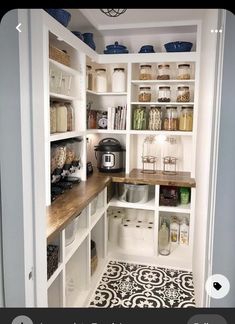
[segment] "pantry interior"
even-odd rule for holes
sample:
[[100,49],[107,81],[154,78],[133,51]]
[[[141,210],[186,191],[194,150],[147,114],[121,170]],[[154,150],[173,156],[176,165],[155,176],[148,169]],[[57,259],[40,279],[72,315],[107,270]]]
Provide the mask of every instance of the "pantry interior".
[[[112,29],[94,32],[97,51],[92,49],[42,9],[18,10],[17,16],[27,25],[28,31],[20,41],[20,51],[27,48],[30,59],[30,67],[21,54],[21,63],[31,76],[31,87],[30,92],[32,107],[33,146],[37,143],[37,149],[33,152],[35,163],[32,173],[40,170],[41,177],[35,177],[33,194],[38,196],[34,207],[34,239],[36,296],[33,302],[35,306],[62,307],[87,307],[91,296],[109,259],[115,259],[193,272],[196,306],[206,306],[204,287],[205,275],[208,265],[206,261],[209,208],[209,178],[213,116],[215,68],[217,58],[216,47],[220,40],[208,32],[220,23],[219,10],[198,10],[190,16],[188,11],[179,18],[169,8],[168,19],[148,24],[144,27],[136,22],[131,27],[119,25]],[[97,161],[94,148],[105,138],[115,138],[125,150],[122,173],[102,173],[97,170]],[[58,149],[63,150],[63,144],[74,153],[71,176],[81,178],[81,183],[75,185],[58,198],[56,191],[52,191],[52,173],[55,183],[57,174],[52,172],[62,163],[56,156],[53,171],[51,159]],[[157,115],[160,108],[164,117],[171,110],[179,116],[188,111],[191,122],[170,125],[163,122],[161,126],[144,124],[151,114]],[[177,236],[168,253],[160,253],[160,239],[166,224],[170,227],[170,221]],[[148,187],[148,199],[138,202],[121,200],[117,189],[136,191]],[[163,44],[177,40],[192,42],[193,46],[190,52],[166,52]],[[126,45],[131,53],[125,54],[102,54],[105,46],[116,41]],[[87,74],[90,70],[107,74],[107,87],[100,90]],[[170,170],[165,170],[170,164],[163,159],[168,155],[164,150],[172,144],[177,146],[177,161]],[[46,256],[48,246],[60,256],[57,266],[50,274]],[[124,226],[128,221],[150,223],[131,236]],[[53,48],[65,50],[71,63],[63,64],[53,57]],[[144,142],[147,146],[147,154],[158,158],[147,165],[148,172],[142,172],[145,165],[143,160]],[[144,43],[155,44],[156,53],[137,53]],[[112,73],[116,72],[119,87],[125,75],[124,87],[120,87],[117,91],[113,88]],[[181,197],[173,206],[166,202],[171,187],[171,194]],[[151,69],[152,78],[141,78],[141,65],[143,69]],[[170,69],[170,78],[158,78],[162,68]],[[190,68],[190,78],[180,77],[178,70]],[[142,97],[141,87],[151,91],[151,100]],[[93,174],[87,174],[87,162],[92,162]],[[79,212],[73,203],[66,205],[70,197],[78,202]],[[121,239],[115,236],[122,220]],[[114,123],[113,114],[120,112],[119,122]],[[59,85],[55,79],[58,74],[63,76]],[[141,106],[148,115],[141,119]],[[70,9],[72,16],[78,9]],[[183,225],[181,233],[179,229],[179,221]],[[92,258],[94,250],[96,248],[96,258]],[[64,175],[71,175],[68,168]]]

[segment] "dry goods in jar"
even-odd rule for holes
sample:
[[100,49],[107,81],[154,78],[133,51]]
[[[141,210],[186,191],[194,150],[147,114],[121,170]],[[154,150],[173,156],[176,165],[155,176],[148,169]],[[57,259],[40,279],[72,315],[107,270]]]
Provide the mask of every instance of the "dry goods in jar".
[[166,109],[166,114],[164,120],[163,126],[164,130],[173,131],[178,130],[178,118],[177,107],[167,106]]
[[186,107],[182,107],[180,115],[179,128],[179,130],[186,131],[192,131],[193,125],[193,107],[191,106],[184,106]]
[[150,65],[140,65],[140,72],[139,79],[142,80],[151,80],[152,78],[152,66]]
[[148,129],[151,130],[161,130],[162,116],[161,107],[151,106],[150,109],[149,114],[149,118]]
[[169,80],[170,78],[170,65],[168,64],[161,64],[159,65],[158,66],[158,74],[157,79],[160,80]]
[[51,103],[50,110],[50,132],[51,134],[56,132],[56,108],[53,103],[52,105]]
[[180,86],[178,87],[177,102],[189,102],[190,100],[190,94],[189,87],[187,86]]
[[149,87],[140,87],[139,90],[139,102],[150,102],[151,100],[151,88]]
[[171,100],[171,91],[170,86],[161,86],[159,87],[158,98],[158,102],[170,102]]
[[191,78],[190,73],[190,64],[179,64],[178,67],[178,74],[177,79],[182,80],[186,80]]

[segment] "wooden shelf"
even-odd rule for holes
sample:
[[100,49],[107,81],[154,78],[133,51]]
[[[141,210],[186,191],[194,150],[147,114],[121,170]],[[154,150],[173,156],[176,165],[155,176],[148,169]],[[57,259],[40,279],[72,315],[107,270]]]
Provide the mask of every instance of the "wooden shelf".
[[50,92],[50,98],[61,100],[68,100],[66,101],[78,100],[78,98],[76,97],[66,95],[62,94],[54,93]]
[[82,136],[86,133],[84,132],[70,131],[72,132],[57,133],[51,134],[50,137],[50,142],[52,142],[60,140],[72,138]]
[[127,92],[99,92],[88,90],[86,90],[87,94],[91,94],[99,96],[126,96],[127,94]]
[[75,75],[75,76],[79,74],[79,71],[76,70],[70,67],[60,63],[54,60],[49,58],[49,62],[56,66],[63,71],[69,74],[74,75]]

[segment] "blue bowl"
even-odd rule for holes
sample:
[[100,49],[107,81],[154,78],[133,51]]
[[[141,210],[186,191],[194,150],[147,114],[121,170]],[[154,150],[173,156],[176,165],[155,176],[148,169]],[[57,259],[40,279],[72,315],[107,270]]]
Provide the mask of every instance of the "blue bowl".
[[104,54],[125,54],[130,52],[126,49],[120,49],[116,48],[118,49],[110,49],[104,50]]
[[191,51],[191,49],[193,45],[194,44],[190,42],[180,41],[175,41],[177,42],[172,42],[164,44],[164,46],[167,52],[186,52]]
[[63,9],[46,9],[44,10],[59,22],[66,27],[67,27],[71,18],[71,14],[67,11]]
[[81,32],[77,31],[72,31],[73,34],[83,41],[84,39],[83,34]]
[[139,51],[139,53],[155,53],[154,49],[152,45],[145,45],[141,47]]

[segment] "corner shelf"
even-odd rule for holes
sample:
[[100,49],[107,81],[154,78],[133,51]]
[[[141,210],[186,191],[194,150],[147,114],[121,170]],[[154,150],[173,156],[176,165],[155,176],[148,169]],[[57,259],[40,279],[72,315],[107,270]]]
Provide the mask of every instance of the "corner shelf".
[[116,198],[112,198],[110,202],[109,201],[109,206],[112,207],[117,207],[130,208],[137,209],[150,210],[154,211],[155,209],[155,198],[153,197],[147,202],[142,204],[138,203],[134,203],[124,202],[121,201]]

